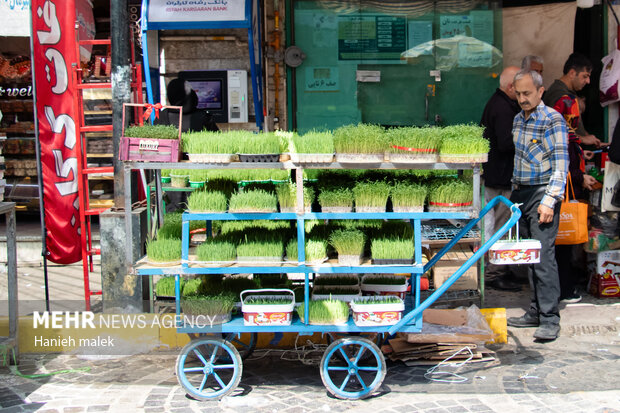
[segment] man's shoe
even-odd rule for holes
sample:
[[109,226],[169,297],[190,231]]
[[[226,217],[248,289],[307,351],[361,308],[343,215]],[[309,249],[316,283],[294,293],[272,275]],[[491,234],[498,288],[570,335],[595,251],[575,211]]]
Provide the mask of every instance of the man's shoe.
[[546,341],[551,341],[556,339],[559,335],[560,330],[560,326],[556,324],[543,324],[538,328],[537,328],[533,335],[535,339]]
[[513,281],[507,280],[501,278],[496,278],[488,281],[486,286],[496,289],[506,291],[511,291],[515,292],[521,290],[521,286]]
[[521,328],[530,327],[539,327],[539,321],[538,317],[533,316],[526,312],[523,316],[519,317],[509,317],[507,320],[507,325],[513,327]]
[[578,292],[573,292],[573,293],[566,297],[562,297],[561,296],[560,301],[567,304],[576,303],[580,302],[582,300],[582,296],[577,293]]

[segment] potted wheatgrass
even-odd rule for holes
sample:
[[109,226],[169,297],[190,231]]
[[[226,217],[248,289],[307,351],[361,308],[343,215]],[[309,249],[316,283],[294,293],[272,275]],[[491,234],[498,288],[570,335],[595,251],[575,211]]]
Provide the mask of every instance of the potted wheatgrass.
[[270,213],[277,212],[277,199],[275,195],[264,190],[257,189],[255,190],[250,190],[234,193],[231,197],[229,203],[229,212],[234,213]]
[[290,149],[291,162],[299,164],[307,164],[330,163],[333,161],[334,153],[334,143],[333,134],[328,131],[324,132],[314,131],[310,131],[303,135],[293,134],[291,138]]
[[[308,302],[309,317],[308,324],[315,325],[343,325],[347,323],[349,316],[349,306],[347,302],[335,299],[328,299],[324,300],[312,300]],[[297,307],[297,312],[302,322],[307,322],[304,320],[305,308],[305,302]]]
[[331,298],[347,302],[350,302],[354,299],[361,296],[361,291],[359,286],[314,286],[312,292],[312,300],[325,299],[331,299]]
[[331,189],[322,189],[319,194],[318,199],[323,213],[341,213],[352,212],[353,208],[353,192],[348,188],[333,188]]
[[235,306],[235,301],[233,296],[229,294],[209,295],[199,295],[187,296],[181,299],[180,304],[184,314],[193,318],[195,323],[201,323],[207,326],[226,323],[231,320],[231,313]]
[[236,140],[232,138],[233,132],[225,132],[200,131],[198,132],[187,132],[182,134],[182,140],[184,152],[187,152],[190,162],[201,163],[229,163],[235,161],[237,151]]
[[332,232],[329,239],[329,243],[334,247],[338,254],[338,264],[340,265],[351,266],[360,265],[365,243],[365,236],[363,232],[359,230],[348,230],[340,229]]
[[389,274],[367,274],[362,277],[361,289],[364,295],[394,295],[403,299],[404,299],[407,289],[407,277],[399,275]]
[[426,198],[428,190],[427,187],[421,184],[413,183],[396,183],[391,189],[390,197],[391,196],[393,212],[401,213],[402,212],[423,212]]
[[353,314],[353,320],[357,326],[378,326],[393,325],[400,321],[404,307],[404,303],[401,298],[394,296],[374,296],[370,297],[357,297],[351,301],[351,307]]
[[229,265],[235,262],[237,254],[235,244],[227,241],[209,238],[205,242],[201,243],[196,249],[196,256],[199,263],[212,266],[222,266]]
[[[328,244],[326,240],[322,239],[306,239],[305,254],[305,262],[309,265],[317,265],[323,263],[327,258],[327,248]],[[286,246],[286,253],[287,261],[296,262],[298,261],[298,243],[297,239],[291,239]]]
[[170,172],[171,183],[171,187],[178,188],[183,188],[189,185],[189,170],[175,170]]
[[462,180],[452,179],[445,181],[438,181],[431,185],[429,189],[428,200],[428,210],[431,212],[443,212],[466,211],[471,209],[473,202],[473,184]]
[[440,162],[449,163],[479,163],[488,161],[489,141],[483,137],[484,128],[480,126],[472,124],[466,125],[455,125],[442,128],[442,139],[439,157]]
[[389,184],[385,182],[359,182],[353,188],[353,195],[355,203],[355,212],[385,212],[391,188]]
[[378,125],[359,124],[342,126],[334,131],[334,146],[336,153],[336,161],[342,163],[380,163],[384,161],[385,154],[388,144],[386,138],[384,129]]
[[288,289],[252,289],[241,291],[240,296],[245,326],[255,326],[276,325],[287,326],[291,324],[292,320],[292,315],[295,305],[295,295],[293,291]]
[[[276,186],[276,194],[280,207],[280,212],[296,212],[297,196],[297,188],[296,184],[290,183],[280,184]],[[310,213],[312,204],[314,201],[315,194],[313,189],[307,186],[303,186],[303,201],[304,205],[303,210],[304,213]]]
[[281,265],[284,252],[284,248],[282,240],[276,237],[267,237],[255,239],[249,239],[247,238],[237,246],[237,258],[239,263],[243,263],[255,265]]
[[396,163],[435,163],[438,159],[438,151],[441,140],[441,129],[437,127],[427,127],[421,128],[407,127],[401,128],[393,128],[386,131],[386,137],[389,143],[388,152],[389,161]]
[[278,162],[280,157],[281,151],[280,137],[271,132],[257,134],[251,133],[244,136],[240,139],[236,141],[239,153],[239,158],[241,162]]
[[161,169],[161,183],[163,184],[172,182],[170,176],[171,170],[169,169]]
[[187,200],[187,211],[195,213],[225,213],[227,206],[227,199],[224,193],[216,191],[197,190],[190,194]]
[[205,184],[206,178],[206,170],[198,169],[192,169],[188,171],[189,175],[189,186],[193,188],[203,188]]
[[409,238],[390,237],[388,238],[380,238],[372,239],[371,244],[371,254],[373,264],[378,265],[413,264],[414,246],[413,239]]
[[180,264],[181,256],[181,240],[172,238],[165,238],[161,239],[158,239],[147,242],[146,247],[147,259],[152,264],[160,266],[172,266]]

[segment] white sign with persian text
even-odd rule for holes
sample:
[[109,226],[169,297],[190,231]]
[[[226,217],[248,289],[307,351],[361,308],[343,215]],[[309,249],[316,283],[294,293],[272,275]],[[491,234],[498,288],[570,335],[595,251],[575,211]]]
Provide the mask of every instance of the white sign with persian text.
[[245,0],[149,0],[148,19],[149,22],[197,22],[222,21],[241,21],[245,20]]
[[30,37],[30,0],[0,0],[0,36]]

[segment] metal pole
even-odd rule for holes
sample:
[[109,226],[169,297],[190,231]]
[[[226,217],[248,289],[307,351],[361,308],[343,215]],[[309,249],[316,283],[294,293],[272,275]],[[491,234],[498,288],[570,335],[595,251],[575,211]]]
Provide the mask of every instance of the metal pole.
[[[32,11],[30,10],[30,44],[32,83],[34,92],[32,96],[33,97],[35,132],[35,146],[37,166],[37,174],[40,214],[42,241],[42,253],[44,269],[44,281],[46,310],[50,312],[49,291],[47,264],[46,232],[45,215],[45,209],[43,193],[43,178],[40,141],[39,136],[39,127],[37,105],[36,81],[34,59],[34,47],[33,40],[35,33],[33,32]],[[34,6],[31,2],[31,8]]]
[[[123,103],[131,102],[131,69],[130,36],[130,24],[128,14],[128,5],[127,0],[111,0],[110,5],[111,56],[112,64],[111,81],[112,85],[113,125],[113,150],[115,155],[119,153],[122,130],[122,119]],[[118,156],[113,156],[114,174],[114,206],[122,209],[125,193],[123,165],[119,160]]]

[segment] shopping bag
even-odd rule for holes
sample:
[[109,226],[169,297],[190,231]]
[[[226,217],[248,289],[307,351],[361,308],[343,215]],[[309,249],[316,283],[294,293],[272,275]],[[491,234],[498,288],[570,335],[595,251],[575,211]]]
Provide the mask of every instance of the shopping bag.
[[602,212],[615,211],[620,211],[620,205],[615,205],[616,201],[614,200],[614,196],[619,197],[615,195],[617,190],[618,182],[620,182],[620,165],[610,161],[607,161],[605,165],[605,170],[604,181],[602,190],[601,207]]
[[614,49],[611,53],[602,59],[603,66],[599,83],[599,98],[600,102],[603,107],[620,100],[619,90],[620,68],[620,50]]
[[587,225],[588,203],[576,200],[569,200],[568,192],[570,190],[574,199],[574,191],[570,174],[569,172],[565,193],[565,198],[561,204],[560,219],[558,233],[556,237],[555,245],[571,245],[584,243],[588,241],[588,230]]

